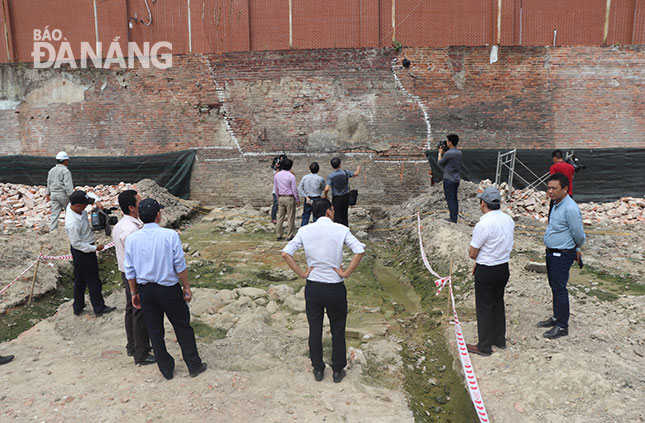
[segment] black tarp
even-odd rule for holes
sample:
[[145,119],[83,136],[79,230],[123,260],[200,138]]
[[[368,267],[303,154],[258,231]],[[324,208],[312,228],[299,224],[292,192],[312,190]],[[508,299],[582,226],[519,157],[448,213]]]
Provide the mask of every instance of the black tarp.
[[[639,197],[645,196],[645,149],[578,149],[572,150],[562,149],[563,153],[573,151],[585,168],[575,174],[573,182],[573,194],[576,201],[581,202],[601,202],[612,201],[626,196]],[[483,179],[495,180],[495,176],[498,151],[505,152],[510,150],[474,150],[462,149],[463,157],[461,173],[462,180],[479,181]],[[516,157],[538,176],[547,173],[552,163],[551,150],[517,150]],[[436,181],[441,181],[442,173],[437,164],[437,151],[430,151],[430,162]],[[517,162],[514,171],[530,182],[538,179]],[[513,184],[514,188],[523,188],[527,185],[522,182],[520,178],[514,177]],[[503,169],[501,181],[508,181],[508,170]],[[545,185],[541,185],[537,189],[546,190]]]
[[[188,199],[190,192],[190,181],[192,168],[196,154],[196,150],[186,150],[182,151],[162,154],[135,156],[99,156],[95,157],[85,156],[71,156],[69,166],[75,186],[107,184],[113,185],[120,182],[135,183],[146,178],[151,179],[177,197]],[[33,185],[46,185],[48,170],[56,164],[56,160],[52,157],[20,155],[0,156],[0,182]]]

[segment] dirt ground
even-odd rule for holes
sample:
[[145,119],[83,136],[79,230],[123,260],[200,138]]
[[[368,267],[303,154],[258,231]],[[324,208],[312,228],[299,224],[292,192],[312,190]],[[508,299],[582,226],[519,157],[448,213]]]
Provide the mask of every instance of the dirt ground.
[[[476,343],[472,262],[467,255],[472,227],[479,217],[475,184],[463,183],[460,189],[461,222],[449,225],[442,192],[438,188],[389,211],[354,209],[349,221],[358,223],[354,230],[392,257],[381,264],[367,260],[362,266],[404,275],[411,285],[397,285],[404,295],[396,302],[366,285],[365,274],[350,277],[350,366],[345,381],[334,385],[328,368],[323,383],[314,382],[307,353],[307,328],[301,284],[282,262],[266,209],[217,209],[180,229],[195,295],[191,310],[200,353],[210,369],[196,378],[189,378],[171,327],[167,324],[166,341],[177,364],[174,380],[165,381],[155,366],[136,367],[125,353],[123,321],[124,295],[120,290],[107,297],[107,304],[118,306],[118,311],[97,319],[91,312],[73,316],[70,301],[60,305],[58,312],[11,341],[0,344],[0,355],[15,354],[17,359],[2,367],[0,421],[133,421],[152,422],[193,421],[330,422],[469,421],[450,418],[435,404],[426,404],[425,416],[412,413],[410,392],[402,385],[402,371],[420,373],[430,386],[437,383],[424,367],[433,357],[420,357],[416,366],[402,361],[401,341],[392,327],[405,321],[412,327],[420,314],[396,314],[400,306],[442,315],[427,305],[434,289],[419,257],[415,212],[422,212],[422,237],[431,263],[442,274],[447,274],[452,260],[457,305],[467,342]],[[489,357],[471,356],[488,411],[492,422],[643,422],[645,418],[641,392],[645,392],[645,337],[643,241],[645,226],[589,227],[584,256],[587,267],[584,271],[573,269],[570,285],[571,316],[569,337],[549,341],[534,324],[550,315],[551,295],[545,274],[525,270],[526,263],[543,261],[542,227],[537,222],[519,218],[506,297],[508,348]],[[453,328],[444,316],[440,327],[452,354],[456,357]],[[38,247],[32,242],[22,255],[18,247],[8,253],[26,261]],[[56,234],[47,234],[44,239],[54,247]],[[16,244],[12,234],[4,246]],[[2,266],[11,264],[6,253]],[[451,367],[461,372],[457,360]],[[329,349],[328,335],[323,344]]]

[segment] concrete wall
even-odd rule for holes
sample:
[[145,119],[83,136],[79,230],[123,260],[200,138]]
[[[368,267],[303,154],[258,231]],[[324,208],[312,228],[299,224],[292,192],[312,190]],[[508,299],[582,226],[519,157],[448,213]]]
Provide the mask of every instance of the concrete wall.
[[[0,66],[0,154],[53,155],[61,149],[72,155],[135,155],[194,148],[198,150],[192,185],[193,197],[218,204],[265,204],[270,196],[271,173],[269,162],[275,152],[286,152],[295,159],[295,173],[299,177],[305,174],[310,161],[317,160],[326,175],[332,155],[341,154],[348,169],[363,163],[364,174],[352,184],[361,191],[361,201],[375,203],[400,201],[424,190],[429,182],[423,150],[450,132],[461,134],[461,148],[597,148],[602,147],[645,148],[645,47],[501,48],[498,62],[489,64],[489,47],[406,49],[398,53],[390,49],[311,50],[175,56],[171,70],[36,70],[25,64]],[[408,70],[399,65],[404,56],[413,62]]]

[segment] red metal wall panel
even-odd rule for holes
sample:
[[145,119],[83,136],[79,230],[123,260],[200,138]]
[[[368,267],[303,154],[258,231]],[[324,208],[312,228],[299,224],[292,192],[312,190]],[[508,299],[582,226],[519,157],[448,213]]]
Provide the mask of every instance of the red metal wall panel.
[[603,39],[606,4],[606,0],[522,0],[522,36],[521,45],[531,45],[536,46],[553,45],[554,29],[557,33],[555,44],[559,46],[570,45],[582,45],[587,44],[600,45]]
[[8,56],[7,45],[7,41],[5,35],[5,30],[9,25],[9,16],[5,17],[3,4],[7,0],[0,0],[0,63],[5,63],[10,61]]
[[373,47],[379,45],[379,0],[359,0],[359,26],[360,30],[359,47]]
[[392,38],[393,34],[392,21],[392,4],[393,0],[379,0],[379,47],[392,47]]
[[481,45],[492,44],[494,40],[494,22],[496,23],[496,8],[497,0],[455,0],[448,2],[441,0],[422,1],[416,0],[396,0],[396,39],[405,46],[418,46]]
[[[96,1],[97,13],[97,18],[99,41],[102,42],[102,50],[105,56],[108,51],[110,43],[118,39],[121,48],[124,55],[127,55],[128,31],[128,20],[126,0],[112,0],[110,1]],[[94,41],[94,39],[87,41]]]
[[188,0],[167,0],[152,2],[152,0],[147,0],[151,12],[152,20],[152,24],[147,26],[139,21],[149,22],[149,17],[144,0],[127,0],[128,11],[129,17],[136,17],[138,21],[133,26],[129,33],[129,39],[141,46],[146,41],[152,43],[163,41],[172,43],[172,50],[173,54],[184,54],[190,52],[188,25]]
[[227,52],[234,51],[246,51],[250,49],[249,36],[249,0],[238,0],[234,1],[224,0],[191,0],[191,29],[193,48],[193,53]]
[[261,0],[250,0],[250,38],[251,50],[281,50],[289,48],[289,1]]
[[[632,40],[634,13],[636,0],[612,0],[611,4],[607,44],[631,44]],[[632,26],[628,24],[632,22]]]
[[[86,0],[66,0],[65,7],[61,7],[60,1],[56,0],[11,0],[9,3],[12,23],[15,53],[19,62],[33,62],[32,54],[34,45],[34,29],[43,30],[47,27],[51,32],[55,29],[60,29],[63,35],[71,45],[74,57],[80,57],[80,42],[94,42],[96,38],[93,2]],[[51,41],[58,52],[61,41]],[[44,57],[43,61],[48,58]]]
[[633,22],[632,39],[632,44],[645,44],[645,1],[641,0],[637,0],[633,16],[634,16]]
[[331,0],[315,2],[308,0],[292,0],[293,34],[293,48],[355,48],[360,46],[359,38],[360,30],[359,0]]

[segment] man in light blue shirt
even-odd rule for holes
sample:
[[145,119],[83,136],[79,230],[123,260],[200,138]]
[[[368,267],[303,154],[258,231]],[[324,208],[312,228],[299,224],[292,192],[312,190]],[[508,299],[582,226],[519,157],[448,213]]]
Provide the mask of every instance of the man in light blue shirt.
[[[319,170],[319,164],[316,162],[312,162],[309,167],[311,173],[302,178],[298,187],[298,193],[303,199],[303,211],[301,223],[301,227],[307,225],[309,222],[312,210],[312,206],[314,201],[321,198],[322,193],[325,188],[325,179],[318,174]],[[314,217],[312,222],[316,222],[316,217]]]
[[129,235],[126,240],[124,266],[132,297],[132,303],[135,308],[142,309],[148,332],[159,369],[166,379],[172,379],[175,365],[173,357],[167,352],[164,340],[164,314],[167,316],[173,327],[191,378],[206,370],[207,365],[201,361],[198,353],[193,329],[190,324],[190,315],[188,304],[192,298],[188,277],[188,273],[180,238],[176,232],[159,226],[162,206],[154,199],[146,199],[141,201],[138,208],[140,220],[145,224],[142,229]]
[[562,173],[556,173],[547,178],[547,194],[555,203],[551,211],[549,222],[544,235],[544,243],[546,247],[546,260],[548,280],[553,294],[553,316],[537,323],[537,327],[553,327],[542,335],[546,338],[553,339],[568,335],[569,303],[567,285],[571,266],[575,259],[582,268],[582,254],[580,250],[585,241],[585,236],[580,209],[575,202],[568,194],[569,179]]

